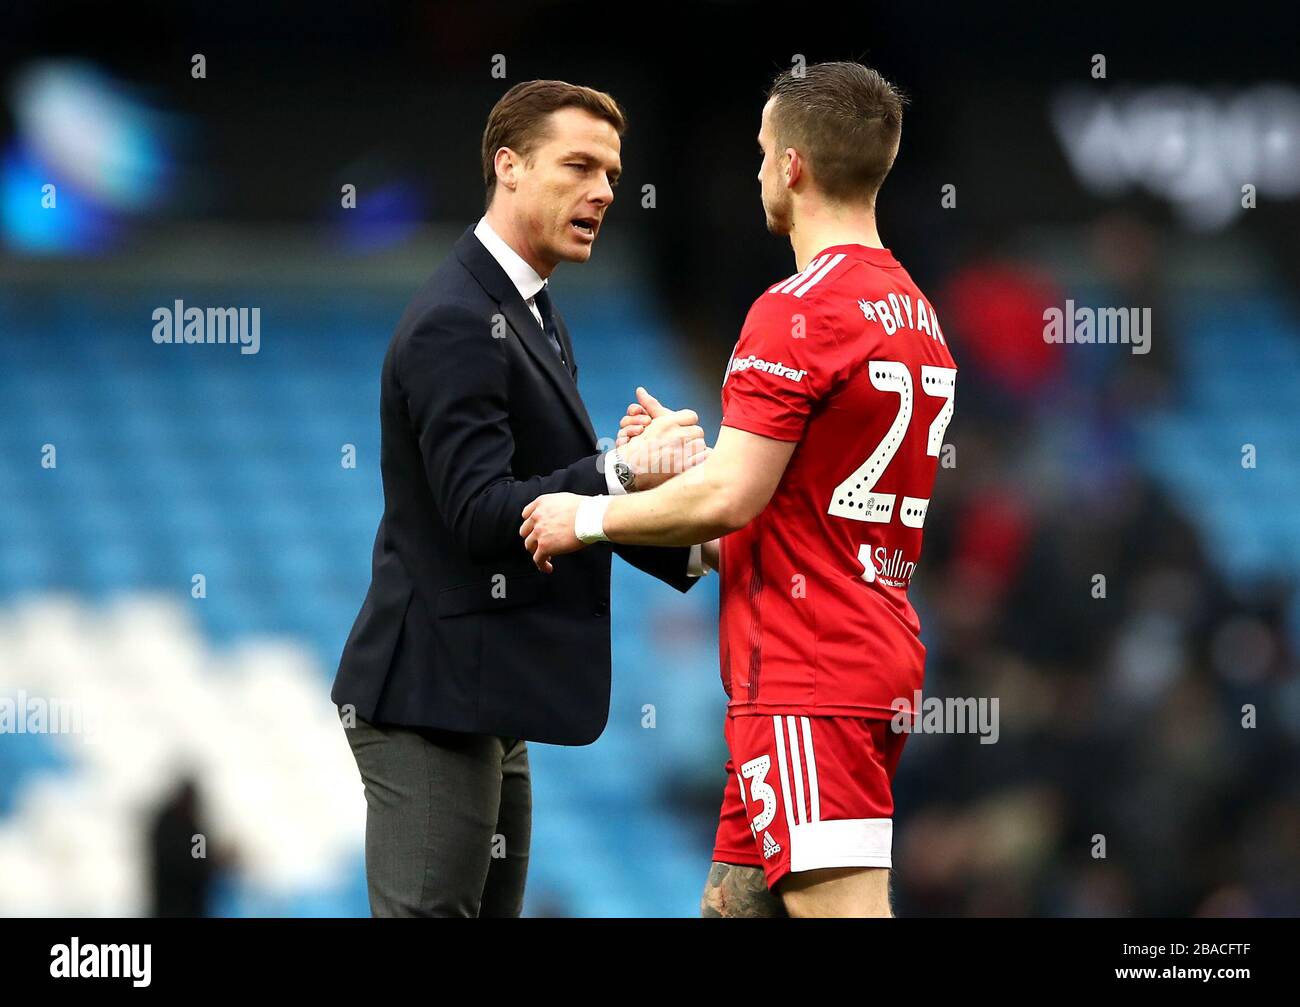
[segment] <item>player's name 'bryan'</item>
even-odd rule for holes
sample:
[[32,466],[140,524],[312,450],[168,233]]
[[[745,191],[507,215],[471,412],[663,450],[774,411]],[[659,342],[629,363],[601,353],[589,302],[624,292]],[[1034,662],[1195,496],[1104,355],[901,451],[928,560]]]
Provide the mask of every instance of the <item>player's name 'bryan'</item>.
[[1048,343],[1085,344],[1129,344],[1134,355],[1144,355],[1150,351],[1151,324],[1151,308],[1093,308],[1085,306],[1076,307],[1073,299],[1066,299],[1064,310],[1055,306],[1044,309],[1044,341]]
[[152,313],[153,326],[152,337],[155,344],[222,344],[239,345],[241,354],[252,355],[260,351],[260,308],[210,307],[186,307],[181,299],[177,299],[172,307],[158,307]]
[[914,304],[909,294],[898,295],[891,292],[884,298],[876,300],[859,299],[858,306],[867,321],[877,321],[888,335],[892,335],[899,329],[904,327],[927,335],[941,344],[947,345],[934,310],[922,299],[918,297]]

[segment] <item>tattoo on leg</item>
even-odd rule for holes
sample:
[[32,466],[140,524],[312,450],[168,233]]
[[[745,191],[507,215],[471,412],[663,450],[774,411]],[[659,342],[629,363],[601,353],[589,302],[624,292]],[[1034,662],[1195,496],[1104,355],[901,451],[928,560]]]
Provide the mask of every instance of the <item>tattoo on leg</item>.
[[701,902],[701,915],[705,918],[770,918],[787,916],[782,900],[768,889],[761,868],[743,866],[714,862],[711,866]]

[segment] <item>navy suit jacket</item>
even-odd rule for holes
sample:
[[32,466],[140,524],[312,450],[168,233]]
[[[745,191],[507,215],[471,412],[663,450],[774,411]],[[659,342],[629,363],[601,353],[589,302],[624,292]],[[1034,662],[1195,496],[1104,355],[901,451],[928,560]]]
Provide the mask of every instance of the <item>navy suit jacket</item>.
[[388,347],[381,378],[381,470],[385,503],[373,550],[371,586],[344,649],[331,697],[337,705],[351,704],[368,721],[572,745],[587,744],[599,737],[607,720],[610,689],[610,566],[612,552],[684,592],[696,582],[687,573],[689,549],[596,545],[554,560],[553,574],[538,573],[518,533],[522,509],[538,495],[564,491],[590,495],[608,492],[595,433],[578,391],[573,346],[557,309],[556,323],[570,368],[566,368],[511,281],[470,229],[408,306]]

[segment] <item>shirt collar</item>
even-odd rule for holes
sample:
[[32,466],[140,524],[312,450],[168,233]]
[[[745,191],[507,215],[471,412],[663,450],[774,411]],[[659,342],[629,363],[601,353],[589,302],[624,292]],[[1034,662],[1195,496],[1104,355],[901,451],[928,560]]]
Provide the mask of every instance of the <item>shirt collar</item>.
[[525,302],[531,301],[547,282],[499,236],[483,216],[475,227],[474,234],[502,268]]
[[813,257],[814,259],[833,254],[840,253],[859,259],[873,265],[884,267],[896,267],[901,265],[889,249],[849,243],[827,247]]

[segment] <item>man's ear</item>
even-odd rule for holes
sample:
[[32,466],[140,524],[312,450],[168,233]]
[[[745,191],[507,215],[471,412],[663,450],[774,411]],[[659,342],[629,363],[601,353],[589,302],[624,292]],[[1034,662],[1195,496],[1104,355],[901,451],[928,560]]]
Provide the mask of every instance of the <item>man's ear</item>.
[[792,188],[796,185],[802,174],[802,160],[797,150],[793,148],[788,148],[784,152],[786,160],[784,172],[787,187]]
[[494,159],[494,164],[498,185],[502,185],[512,191],[518,186],[517,171],[520,159],[516,153],[509,148],[503,146],[497,150]]

